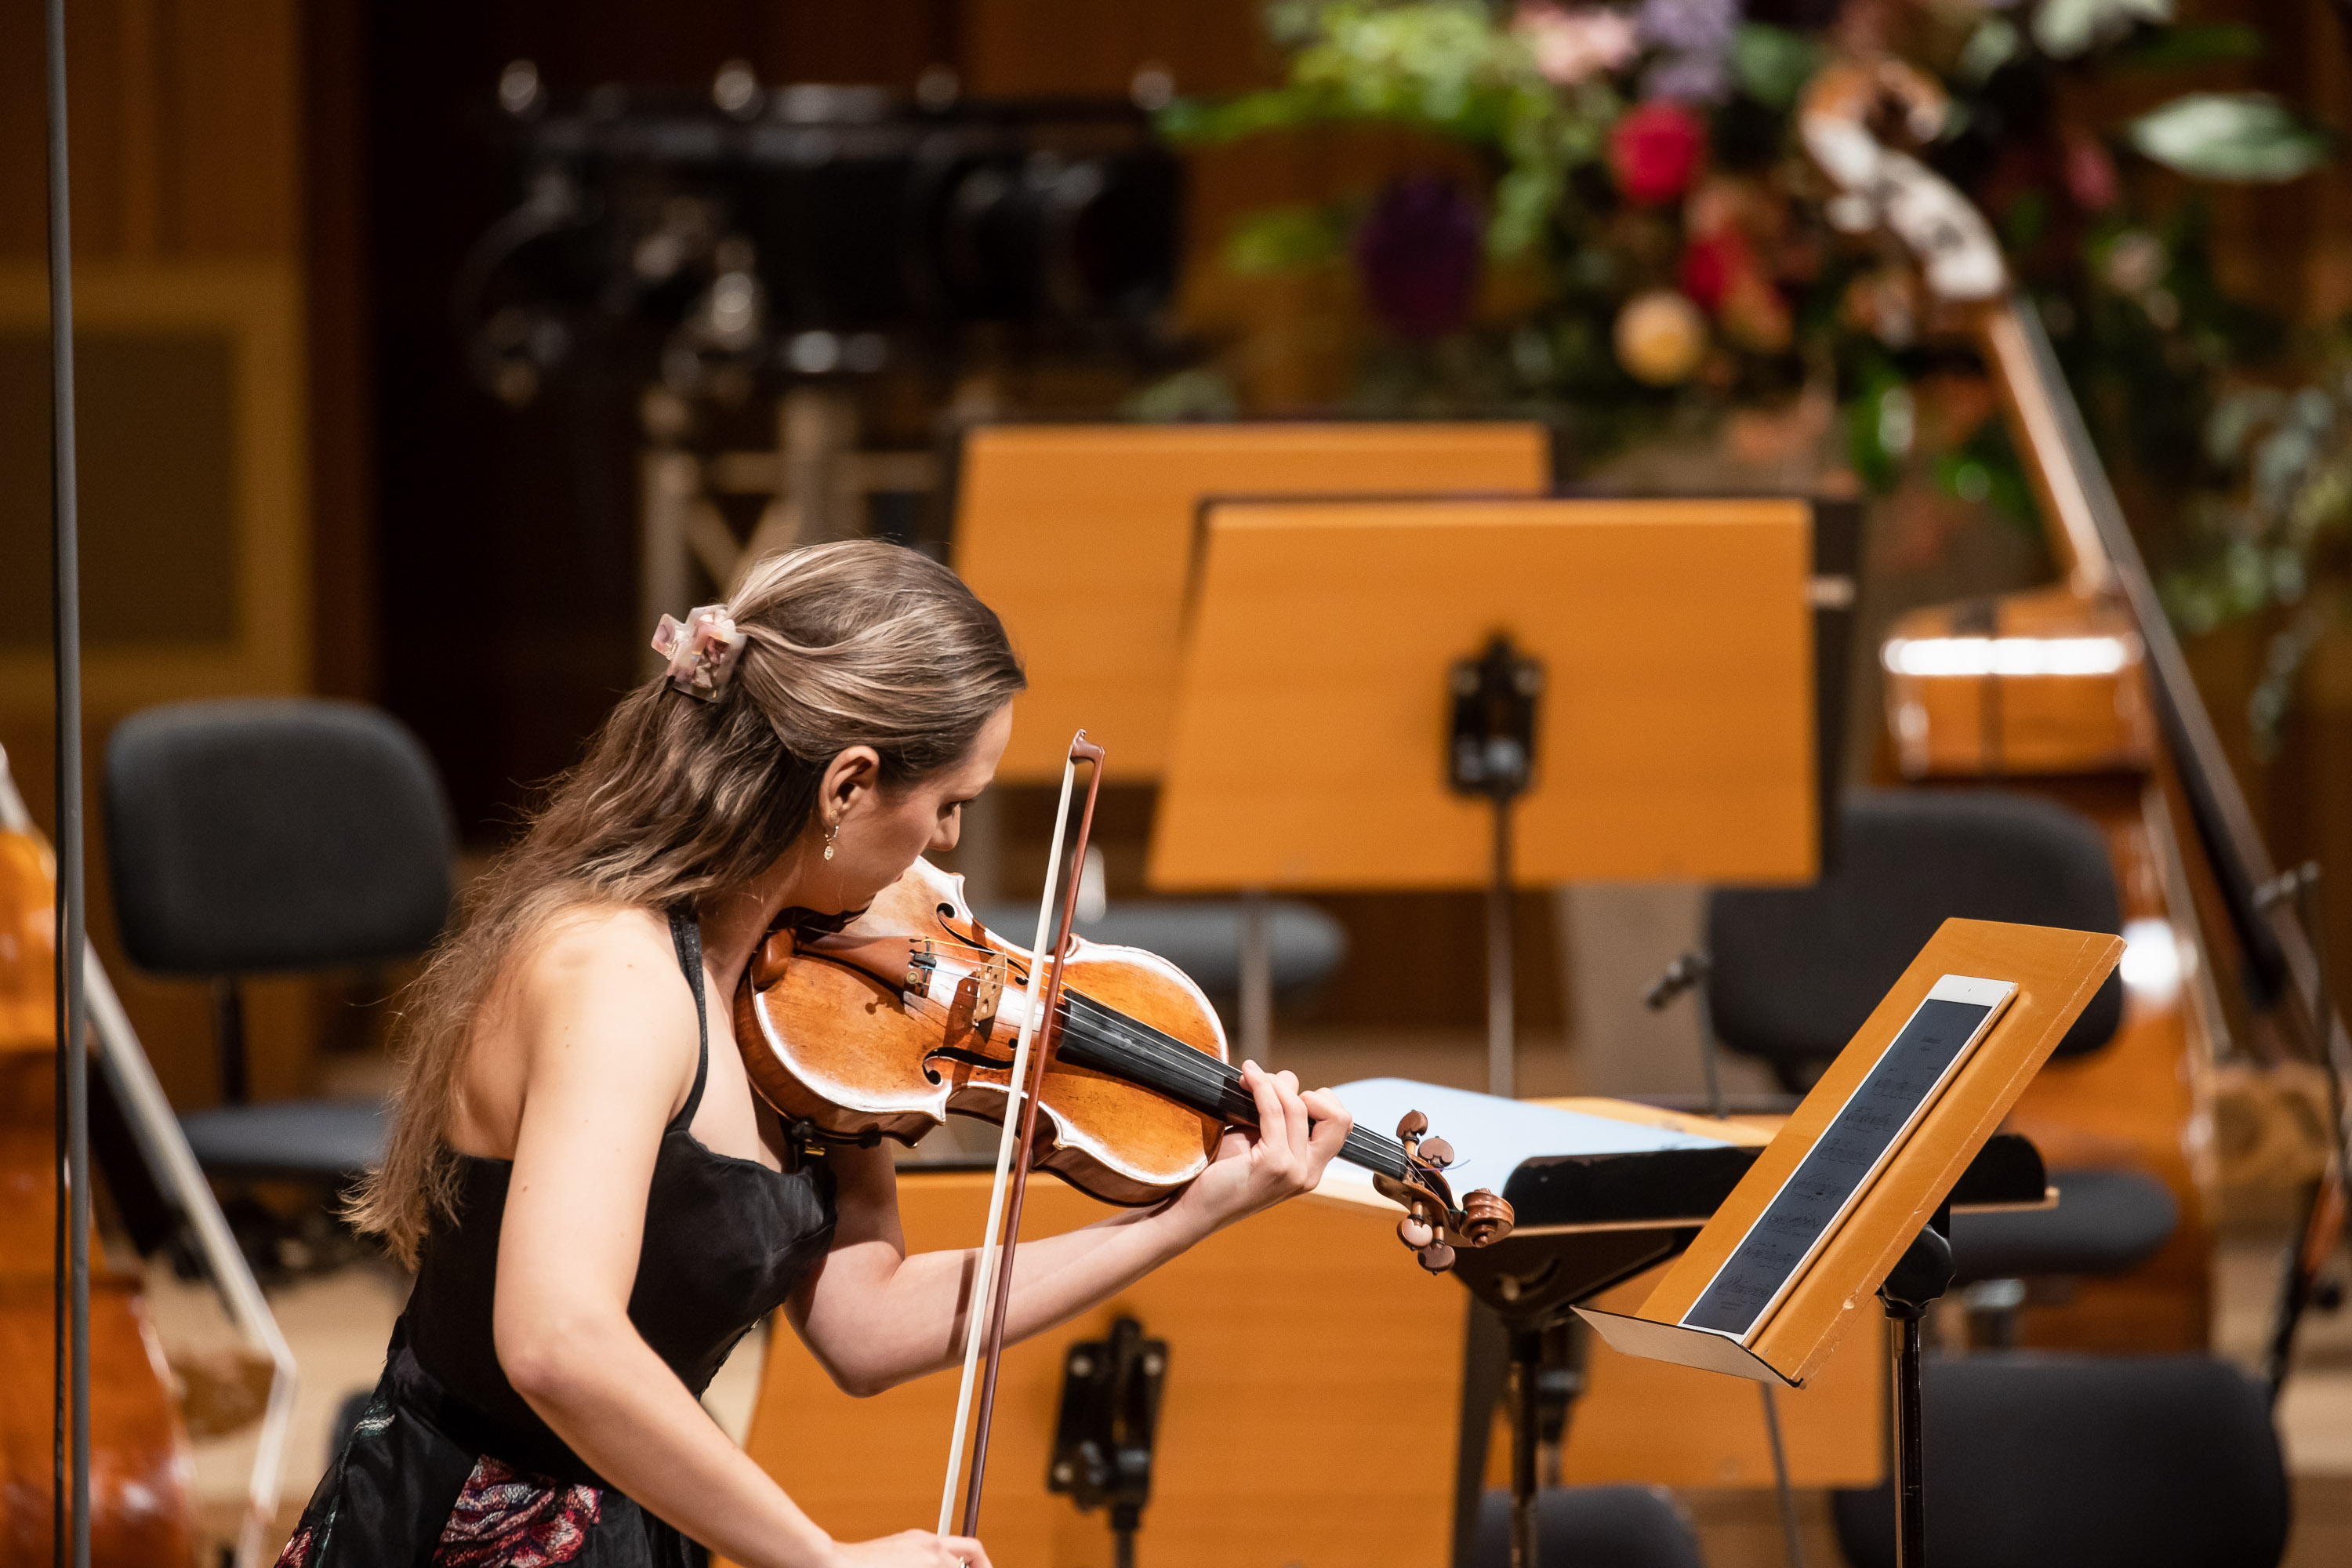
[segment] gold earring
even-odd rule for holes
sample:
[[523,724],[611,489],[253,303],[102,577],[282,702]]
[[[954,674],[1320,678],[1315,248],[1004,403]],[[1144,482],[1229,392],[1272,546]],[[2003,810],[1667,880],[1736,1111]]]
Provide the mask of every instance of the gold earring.
[[826,832],[823,858],[829,861],[835,858],[835,840],[838,832],[838,824],[829,825]]

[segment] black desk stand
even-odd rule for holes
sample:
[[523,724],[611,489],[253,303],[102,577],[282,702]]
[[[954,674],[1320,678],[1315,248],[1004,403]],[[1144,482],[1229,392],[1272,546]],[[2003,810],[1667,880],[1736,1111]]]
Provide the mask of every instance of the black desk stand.
[[[1570,1309],[1675,1256],[1697,1234],[1698,1223],[1685,1220],[1682,1225],[1514,1237],[1488,1247],[1458,1251],[1454,1272],[1474,1296],[1465,1344],[1464,1432],[1457,1461],[1454,1568],[1471,1568],[1486,1461],[1487,1423],[1498,1399],[1507,1404],[1511,1431],[1510,1568],[1538,1568],[1538,1455],[1547,1426],[1558,1422],[1558,1441],[1564,1446],[1572,1404],[1580,1392],[1588,1331]],[[1547,1338],[1562,1331],[1567,1337],[1554,1410],[1547,1413],[1544,1361]]]
[[1923,1320],[1930,1305],[1946,1292],[1955,1273],[1951,1249],[1946,1236],[1950,1225],[1948,1203],[1905,1252],[1878,1291],[1888,1318],[1897,1325],[1892,1386],[1897,1568],[1926,1568],[1924,1489]]
[[[1457,1457],[1454,1568],[1472,1568],[1492,1412],[1507,1398],[1513,1431],[1511,1568],[1535,1568],[1538,1452],[1545,1440],[1566,1444],[1569,1414],[1582,1387],[1588,1331],[1573,1309],[1683,1252],[1761,1152],[1757,1147],[1727,1147],[1534,1158],[1522,1163],[1503,1184],[1521,1227],[1500,1243],[1458,1251],[1453,1274],[1475,1298],[1465,1337],[1462,1426]],[[1951,1206],[2014,1205],[2038,1201],[2049,1184],[2041,1153],[2024,1136],[1997,1133],[1976,1153],[1930,1226],[1906,1253],[1880,1291],[1889,1316],[1906,1326],[1894,1384],[1904,1516],[1902,1568],[1921,1566],[1920,1318],[1952,1279],[1948,1235]],[[1546,1342],[1564,1328],[1569,1339],[1546,1386]]]

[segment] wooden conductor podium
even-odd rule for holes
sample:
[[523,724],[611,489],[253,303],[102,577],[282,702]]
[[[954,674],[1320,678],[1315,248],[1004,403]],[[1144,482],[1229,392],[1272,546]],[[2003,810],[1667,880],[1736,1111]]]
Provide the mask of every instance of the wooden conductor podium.
[[1008,784],[1059,779],[1065,737],[1081,727],[1114,744],[1119,779],[1139,783],[1160,775],[1169,752],[1184,593],[1200,504],[1217,495],[1537,494],[1550,483],[1549,435],[1528,423],[1313,423],[981,426],[965,437],[958,475],[952,564],[977,595],[1002,616],[1025,663],[1032,688],[1017,703],[1015,730],[997,776]]

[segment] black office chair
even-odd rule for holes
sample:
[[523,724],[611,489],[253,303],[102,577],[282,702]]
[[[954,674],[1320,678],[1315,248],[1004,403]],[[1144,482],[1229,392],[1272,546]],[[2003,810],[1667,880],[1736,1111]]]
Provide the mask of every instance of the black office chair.
[[[1099,914],[1076,921],[1079,933],[1094,942],[1141,947],[1173,963],[1216,1001],[1230,1002],[1241,988],[1243,906],[1236,901],[1125,900],[1107,904]],[[1345,929],[1336,919],[1314,906],[1290,900],[1270,900],[1265,912],[1270,984],[1277,1001],[1310,993],[1337,969],[1349,950]],[[999,900],[975,911],[984,925],[1026,943],[1034,931],[1037,906]]]
[[[1633,1485],[1547,1488],[1538,1494],[1538,1563],[1578,1568],[1706,1568],[1697,1536],[1687,1516],[1664,1489]],[[1508,1568],[1509,1492],[1490,1489],[1483,1496],[1472,1568]]]
[[[1992,790],[1852,792],[1843,805],[1833,871],[1808,888],[1717,889],[1707,901],[1706,930],[1713,1026],[1727,1047],[1764,1059],[1791,1091],[1809,1088],[1946,918],[1958,917],[2119,932],[2123,915],[2105,841],[2090,821],[2048,799]],[[2162,1248],[2179,1222],[2172,1193],[2155,1177],[2132,1170],[2057,1170],[2051,1174],[2061,1202],[2051,1211],[1955,1215],[1952,1236],[1957,1283],[1972,1288],[1969,1300],[1984,1338],[1997,1344],[2011,1340],[2028,1278],[2065,1279],[2127,1273]],[[2120,1026],[2124,1002],[2119,973],[2111,974],[2054,1051],[2061,1059],[2105,1047]]]
[[[2036,796],[1973,789],[1850,792],[1843,805],[1832,871],[1812,885],[1788,889],[1720,889],[1707,901],[1706,931],[1715,1028],[1727,1047],[1764,1060],[1791,1092],[1807,1090],[1946,918],[1958,917],[2119,933],[2123,914],[2105,843],[2094,824],[2064,807]],[[2111,974],[2055,1049],[2060,1058],[2087,1054],[2107,1044],[2121,1024],[2123,994],[2119,974]]]
[[355,704],[299,698],[186,702],[149,710],[122,721],[109,744],[104,784],[106,832],[118,923],[131,960],[152,974],[209,980],[216,998],[222,1107],[182,1118],[191,1147],[206,1172],[225,1177],[302,1177],[332,1185],[364,1172],[382,1157],[384,1109],[379,1100],[249,1102],[239,981],[246,975],[322,971],[412,957],[430,944],[448,913],[454,847],[450,816],[433,765],[413,736],[389,715]]
[[[2276,1568],[2285,1552],[2291,1489],[2262,1384],[2229,1363],[2201,1356],[2105,1357],[2030,1352],[1929,1358],[1923,1390],[1927,1556],[1939,1568]],[[1853,1568],[1895,1568],[1894,1500],[1885,1486],[1833,1495],[1833,1512],[1842,1547]]]

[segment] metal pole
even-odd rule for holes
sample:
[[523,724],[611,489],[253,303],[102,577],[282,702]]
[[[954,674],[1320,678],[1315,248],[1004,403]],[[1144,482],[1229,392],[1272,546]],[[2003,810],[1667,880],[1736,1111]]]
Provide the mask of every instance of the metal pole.
[[1488,958],[1488,1093],[1506,1099],[1515,1096],[1515,1054],[1512,895],[1512,861],[1508,796],[1494,795],[1494,873],[1487,898],[1486,940]]
[[1511,1491],[1509,1568],[1538,1568],[1539,1511],[1537,1469],[1539,1430],[1539,1384],[1542,1337],[1538,1331],[1514,1328],[1510,1335],[1511,1463]]
[[[78,510],[64,0],[47,0],[46,11],[48,262],[53,384],[52,406],[53,631],[56,682],[58,855],[57,954],[57,1046],[59,1055],[62,1163],[58,1174],[64,1270],[59,1331],[70,1391],[60,1402],[53,1478],[53,1549],[58,1559],[86,1568],[90,1563],[89,1297],[89,1205],[87,1057],[84,998],[84,852]],[[70,1470],[70,1503],[65,1498]]]
[[1796,1506],[1777,1405],[1777,1390],[1769,1383],[1758,1384],[1773,1465],[1777,1496],[1784,1540],[1784,1551],[1788,1568],[1803,1568],[1803,1556]]
[[1266,1068],[1270,1066],[1273,1001],[1269,895],[1265,889],[1248,889],[1240,893],[1239,1020],[1243,1057]]
[[[1693,987],[1695,1010],[1700,1042],[1705,1092],[1710,1115],[1719,1120],[1727,1116],[1727,1109],[1720,1084],[1717,1039],[1712,1019],[1710,979],[1703,975]],[[1768,1384],[1765,1387],[1768,1414],[1772,1410],[1770,1387]]]
[[1925,1568],[1924,1458],[1922,1393],[1922,1310],[1889,1309],[1898,1326],[1894,1372],[1897,1509],[1896,1568]]

